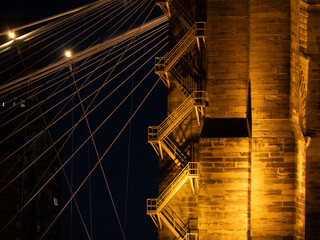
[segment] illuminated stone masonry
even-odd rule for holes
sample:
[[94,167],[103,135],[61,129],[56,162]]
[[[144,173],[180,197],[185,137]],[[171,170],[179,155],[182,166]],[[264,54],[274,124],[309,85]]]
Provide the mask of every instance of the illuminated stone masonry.
[[[203,91],[206,95],[206,102],[203,106],[203,114],[198,127],[197,115],[195,111],[183,119],[168,136],[180,152],[175,153],[171,147],[169,154],[164,153],[159,161],[160,178],[159,189],[163,192],[183,170],[187,162],[197,165],[197,177],[192,179],[189,184],[185,181],[166,203],[167,211],[177,218],[177,224],[161,224],[154,214],[154,220],[158,227],[158,235],[161,240],[177,239],[202,240],[286,240],[319,239],[320,233],[320,59],[320,1],[312,0],[284,0],[280,1],[260,0],[184,0],[163,0],[157,2],[169,17],[171,32],[171,45],[174,50],[196,22],[205,22],[205,30],[200,42],[186,46],[169,73],[165,73],[164,81],[168,88],[168,115],[175,112],[189,95],[186,85],[192,85],[192,91]],[[180,165],[177,160],[181,151],[185,157]],[[182,235],[176,228],[181,225]]]

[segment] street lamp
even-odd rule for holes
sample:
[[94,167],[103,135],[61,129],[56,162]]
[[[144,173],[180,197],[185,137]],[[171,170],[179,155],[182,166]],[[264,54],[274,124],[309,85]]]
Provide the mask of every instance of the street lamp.
[[69,58],[73,55],[72,54],[70,50],[66,50],[68,51],[65,51],[65,55],[68,59]]
[[11,32],[8,33],[9,38],[13,40],[14,40],[16,36],[15,37],[15,33],[11,31]]

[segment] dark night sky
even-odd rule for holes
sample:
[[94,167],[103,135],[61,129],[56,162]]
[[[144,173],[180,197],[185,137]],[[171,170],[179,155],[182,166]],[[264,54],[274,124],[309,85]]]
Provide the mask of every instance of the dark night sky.
[[94,1],[87,0],[83,0],[79,1],[75,0],[57,0],[53,2],[48,2],[37,0],[24,1],[20,0],[14,1],[6,1],[1,4],[1,14],[6,17],[32,17],[40,19],[59,13],[81,6],[82,6],[90,3]]
[[[152,125],[158,125],[165,116],[166,108],[166,90],[163,84],[159,83],[142,108],[132,121],[129,187],[128,207],[127,218],[127,239],[151,240],[157,238],[156,229],[150,217],[147,216],[145,206],[146,198],[152,197],[156,197],[158,194],[157,186],[158,170],[157,156],[147,142],[147,126]],[[23,0],[15,0],[1,3],[0,14],[1,31],[6,30],[10,27],[17,27],[12,24],[12,19],[22,19],[28,23],[30,18],[34,21],[54,15],[93,2],[88,0],[63,0],[47,1],[31,0],[27,1]],[[101,172],[98,168],[91,178],[92,185],[93,223],[93,239],[122,239],[121,235],[102,176]],[[109,183],[122,224],[124,225],[124,218],[127,165],[128,145],[128,130],[126,130],[121,138],[104,160],[104,166]],[[62,239],[75,239],[86,239],[80,220],[73,205],[73,211],[72,218],[73,226],[70,226],[71,218],[70,208],[69,206],[62,218]],[[117,116],[106,128],[106,130],[97,136],[97,142],[103,142],[108,137],[103,134],[110,132],[117,127],[120,123],[119,119],[128,119],[129,115],[129,105],[126,105]],[[83,179],[86,174],[88,165],[87,159],[80,157],[78,159],[79,164],[74,164],[74,178],[73,180],[75,185]],[[88,185],[87,183],[77,197],[81,209],[89,227],[88,196]],[[137,107],[143,96],[137,96],[148,92],[145,90],[134,94],[132,100],[133,108]],[[62,198],[65,199],[69,197],[64,188]],[[96,160],[93,156],[90,164],[94,164]],[[139,74],[135,79],[142,77]],[[153,79],[157,79],[156,74]]]

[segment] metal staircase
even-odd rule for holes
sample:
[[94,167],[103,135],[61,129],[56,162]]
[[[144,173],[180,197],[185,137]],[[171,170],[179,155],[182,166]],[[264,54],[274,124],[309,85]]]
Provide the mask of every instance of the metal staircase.
[[200,39],[204,39],[202,40],[205,41],[206,35],[206,23],[204,22],[196,22],[177,44],[170,50],[172,51],[167,52],[164,57],[156,57],[155,60],[155,73],[159,75],[159,76],[167,87],[169,87],[170,83],[168,77],[168,73],[173,66],[177,63],[189,47],[194,41],[197,41],[197,43],[200,50]]
[[[195,188],[198,187],[198,172],[199,168],[197,162],[189,162],[179,174],[163,192],[162,192],[158,198],[154,199],[147,199],[147,213],[152,219],[156,226],[160,228],[162,227],[162,222],[166,224],[170,230],[174,233],[174,235],[180,239],[187,239],[188,230],[181,220],[176,216],[172,210],[166,207],[166,206],[171,200],[181,189],[185,184],[186,182],[190,181],[191,187],[194,194],[195,192]],[[193,238],[188,238],[191,240]]]
[[170,6],[171,2],[177,10],[178,9],[180,13],[191,26],[194,24],[194,20],[193,18],[183,7],[177,0],[173,1],[174,0],[156,0],[156,6],[157,4],[168,17],[170,20],[171,16]]
[[182,188],[189,180],[193,194],[198,187],[199,167],[197,162],[188,162],[188,156],[178,148],[179,144],[171,140],[169,136],[179,124],[191,114],[194,109],[200,127],[200,115],[204,115],[204,108],[206,104],[206,95],[204,91],[196,91],[200,89],[196,81],[192,77],[183,78],[174,67],[180,60],[191,45],[196,41],[200,51],[200,39],[205,43],[206,33],[206,22],[195,22],[191,15],[187,12],[179,2],[175,0],[156,0],[156,3],[169,18],[171,18],[170,6],[179,11],[179,18],[183,23],[186,22],[190,29],[171,50],[162,57],[156,57],[155,62],[155,71],[167,87],[170,87],[169,75],[175,79],[178,86],[187,99],[158,126],[152,126],[148,127],[148,141],[152,146],[158,155],[163,159],[163,149],[167,154],[182,170],[178,175],[160,195],[157,199],[147,199],[147,213],[158,228],[162,228],[162,222],[166,225],[179,240],[198,240],[198,234],[194,233],[190,233],[190,230],[169,207],[168,204],[172,199]]
[[[206,103],[206,97],[204,91],[195,91],[171,114],[158,126],[152,126],[148,127],[148,141],[152,146],[158,155],[163,159],[163,154],[162,149],[166,151],[171,158],[176,161],[178,155],[184,155],[180,152],[175,150],[179,149],[174,144],[167,136],[195,109],[198,123],[200,126],[200,114],[204,115],[203,114],[203,109]],[[183,156],[182,156],[180,160],[187,159]]]
[[182,240],[198,240],[198,234],[194,233],[188,233],[184,236],[186,237]]
[[176,83],[178,83],[178,85],[182,93],[186,96],[193,94],[191,93],[198,90],[198,84],[192,78],[192,77],[183,78],[179,72],[174,68],[172,68],[170,72],[171,75],[176,79]]
[[178,166],[184,166],[187,164],[188,160],[184,153],[177,147],[169,137],[166,137],[161,143],[161,147],[170,157]]
[[169,8],[170,4],[170,2],[173,0],[156,0],[156,6],[157,4],[168,17],[169,18],[171,18],[170,7]]
[[171,230],[178,239],[183,239],[183,237],[187,234],[189,230],[185,225],[177,216],[172,210],[170,211],[166,210],[168,209],[163,209],[161,213],[159,213],[160,221],[164,222],[167,227]]
[[178,192],[188,180],[190,180],[193,192],[195,192],[195,188],[193,178],[197,183],[198,175],[198,163],[196,162],[189,162],[183,169],[179,174],[170,184],[160,195],[158,198],[154,199],[147,199],[147,214],[151,215],[154,214],[158,214],[167,204]]
[[[194,19],[183,6],[183,5],[180,4],[178,0],[173,1],[171,0],[170,1],[175,8],[179,11],[179,15],[183,17],[190,26],[191,26],[195,23]],[[183,3],[183,0],[182,1]]]

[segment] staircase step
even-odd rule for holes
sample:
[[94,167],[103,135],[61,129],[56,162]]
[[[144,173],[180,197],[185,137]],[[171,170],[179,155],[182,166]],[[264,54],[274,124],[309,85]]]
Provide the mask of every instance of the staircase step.
[[152,126],[148,127],[148,141],[160,157],[163,158],[162,147],[166,151],[171,158],[175,161],[177,157],[173,150],[177,149],[180,156],[177,156],[181,159],[178,159],[180,163],[184,162],[186,158],[184,157],[182,153],[176,145],[169,140],[168,136],[190,113],[195,109],[197,117],[199,123],[199,109],[203,113],[201,109],[205,107],[206,99],[205,92],[201,91],[196,91],[191,94],[175,111],[171,114],[158,126]]
[[204,39],[206,36],[206,23],[204,22],[196,22],[189,30],[171,50],[164,55],[164,57],[156,57],[155,60],[156,60],[155,65],[155,73],[159,75],[159,76],[168,88],[170,85],[170,83],[168,79],[168,73],[181,58],[186,51],[192,43],[197,39],[198,47],[200,47],[199,40],[200,38]]
[[[199,164],[196,162],[189,162],[185,167],[179,174],[171,183],[162,193],[157,199],[147,199],[147,213],[152,219],[157,226],[157,227],[161,227],[161,221],[165,223],[178,239],[185,240],[194,240],[189,238],[190,234],[188,229],[186,226],[178,217],[167,205],[171,200],[181,189],[188,180],[189,180],[193,183],[198,177]],[[192,185],[193,191],[196,186]]]
[[160,213],[160,218],[174,234],[177,238],[182,240],[186,235],[188,232],[188,227],[187,229],[185,225],[171,210],[171,213],[165,209]]
[[157,199],[147,199],[147,214],[158,214],[170,201],[181,189],[188,180],[197,179],[198,177],[198,163],[196,162],[189,162],[185,167],[179,174],[171,183],[160,195]]

